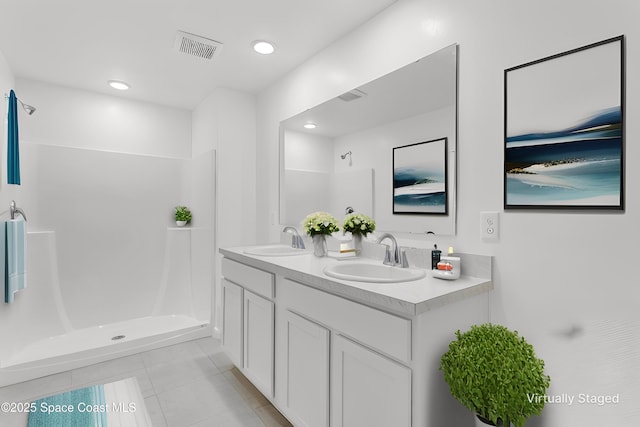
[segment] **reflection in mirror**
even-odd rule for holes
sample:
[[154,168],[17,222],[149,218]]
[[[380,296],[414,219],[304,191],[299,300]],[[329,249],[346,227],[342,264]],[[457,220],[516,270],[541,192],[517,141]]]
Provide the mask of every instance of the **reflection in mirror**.
[[[344,218],[347,207],[373,217],[377,223],[377,230],[417,233],[433,232],[438,235],[455,235],[456,196],[457,76],[457,45],[452,45],[344,94],[281,122],[280,131],[281,168],[280,173],[280,220],[282,224],[298,226],[306,215],[315,211],[327,211],[340,220]],[[447,204],[447,215],[413,214],[393,214],[392,154],[393,148],[447,137]]]

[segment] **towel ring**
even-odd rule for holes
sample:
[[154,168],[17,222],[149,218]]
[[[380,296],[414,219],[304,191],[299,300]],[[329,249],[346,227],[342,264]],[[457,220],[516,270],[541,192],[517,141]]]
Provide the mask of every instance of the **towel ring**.
[[17,214],[22,216],[25,222],[27,221],[26,215],[25,214],[23,210],[17,207],[15,201],[12,200],[10,206],[10,219],[13,220],[15,219],[15,215]]

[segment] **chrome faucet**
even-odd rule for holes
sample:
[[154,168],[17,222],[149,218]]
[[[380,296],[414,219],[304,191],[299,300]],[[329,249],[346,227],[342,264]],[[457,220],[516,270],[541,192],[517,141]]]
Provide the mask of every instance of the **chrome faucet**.
[[383,240],[388,239],[391,241],[391,247],[387,246],[384,259],[383,264],[387,265],[400,267],[405,268],[409,267],[405,251],[398,246],[397,241],[393,235],[389,233],[383,233],[376,241],[379,245]]
[[303,241],[297,230],[293,227],[289,226],[287,226],[281,231],[286,232],[293,234],[292,235],[292,240],[291,247],[301,249],[305,249],[305,246]]
[[23,210],[19,208],[16,207],[16,205],[15,201],[11,201],[10,208],[10,219],[14,220],[16,214],[20,215],[25,219],[23,220],[27,221],[26,215],[25,215]]

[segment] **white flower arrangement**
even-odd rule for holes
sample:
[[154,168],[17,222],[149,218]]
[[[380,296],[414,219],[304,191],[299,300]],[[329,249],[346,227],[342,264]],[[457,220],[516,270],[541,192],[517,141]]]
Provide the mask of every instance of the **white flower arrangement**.
[[337,219],[328,213],[326,212],[314,212],[316,213],[309,214],[303,221],[302,225],[306,233],[311,236],[319,234],[324,234],[326,235],[331,234],[340,230],[339,228]]
[[360,234],[364,236],[374,231],[376,227],[375,220],[366,215],[357,213],[353,213],[345,217],[343,224],[343,230],[346,232],[350,232],[353,234]]

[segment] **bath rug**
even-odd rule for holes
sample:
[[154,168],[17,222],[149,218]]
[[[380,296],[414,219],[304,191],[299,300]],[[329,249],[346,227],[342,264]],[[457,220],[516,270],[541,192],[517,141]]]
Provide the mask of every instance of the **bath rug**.
[[39,399],[31,403],[31,410],[28,421],[28,427],[148,427],[152,426],[139,386],[135,378],[128,378],[119,381],[77,389]]

